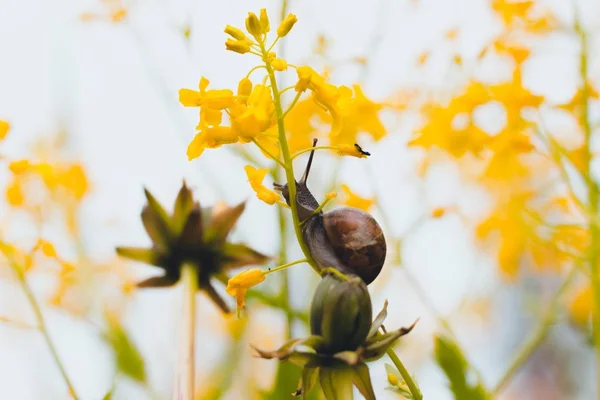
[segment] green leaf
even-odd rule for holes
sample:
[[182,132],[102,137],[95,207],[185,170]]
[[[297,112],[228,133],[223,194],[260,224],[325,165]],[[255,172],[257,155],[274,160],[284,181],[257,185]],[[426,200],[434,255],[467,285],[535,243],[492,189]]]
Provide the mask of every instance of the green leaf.
[[154,265],[156,265],[158,258],[158,254],[155,250],[150,248],[130,247],[117,247],[116,251],[119,256],[133,260],[139,262]]
[[372,324],[368,334],[366,338],[370,338],[376,335],[379,329],[383,323],[387,316],[387,310],[388,302],[389,301],[385,300],[383,308],[380,312],[376,317]]
[[385,334],[375,334],[377,335],[367,341],[367,346],[364,351],[363,360],[372,361],[379,359],[398,338],[407,334],[414,328],[416,321],[409,327],[403,327],[397,330],[389,332]]
[[305,367],[302,372],[302,391],[304,399],[312,391],[317,382],[318,374],[318,368]]
[[301,368],[289,362],[280,362],[278,368],[275,381],[275,385],[269,393],[264,393],[261,398],[264,400],[273,400],[290,399],[294,388],[297,387],[301,372]]
[[210,216],[210,223],[205,233],[205,241],[218,245],[223,244],[239,218],[245,209],[245,202],[243,202],[234,207],[230,207],[226,205],[213,207]]
[[106,318],[108,325],[108,329],[105,333],[105,338],[113,350],[116,360],[116,364],[118,371],[136,381],[141,382],[145,382],[146,376],[144,361],[136,346],[132,341],[116,316],[111,314],[107,314]]
[[484,400],[489,397],[481,383],[471,384],[467,376],[470,372],[468,363],[461,352],[459,347],[449,338],[437,336],[435,339],[435,359],[446,375],[449,381],[451,390],[456,400]]
[[196,246],[200,245],[203,241],[203,228],[202,213],[200,207],[196,206],[188,213],[182,229],[178,239],[180,244],[186,246]]
[[[167,249],[171,238],[171,230],[170,230],[168,217],[162,207],[158,210],[147,204],[143,209],[141,215],[142,221],[145,229],[155,246],[161,249]],[[157,207],[161,206],[156,202]]]
[[353,367],[353,382],[360,392],[365,398],[367,400],[376,400],[375,396],[371,381],[369,370],[366,364],[361,363]]
[[227,269],[240,267],[250,265],[259,265],[268,261],[269,257],[251,248],[244,244],[238,243],[239,244],[228,243],[224,243],[221,252],[223,259],[221,264],[223,268]]
[[[188,215],[193,210],[194,206],[193,196],[191,191],[184,182],[176,198],[171,221],[174,232],[178,233],[182,231],[186,223]],[[199,209],[199,204],[197,206]]]
[[353,373],[352,369],[347,367],[343,368],[337,368],[319,367],[319,381],[322,389],[325,396],[326,400],[353,400]]

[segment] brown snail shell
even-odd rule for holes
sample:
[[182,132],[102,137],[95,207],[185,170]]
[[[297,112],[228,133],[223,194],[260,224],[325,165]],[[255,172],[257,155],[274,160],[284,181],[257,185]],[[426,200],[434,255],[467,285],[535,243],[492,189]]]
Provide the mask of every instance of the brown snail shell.
[[379,274],[385,261],[386,253],[386,243],[382,229],[375,219],[369,214],[359,209],[347,207],[341,207],[323,214],[324,229],[327,237],[336,255],[344,266],[360,277],[369,285]]

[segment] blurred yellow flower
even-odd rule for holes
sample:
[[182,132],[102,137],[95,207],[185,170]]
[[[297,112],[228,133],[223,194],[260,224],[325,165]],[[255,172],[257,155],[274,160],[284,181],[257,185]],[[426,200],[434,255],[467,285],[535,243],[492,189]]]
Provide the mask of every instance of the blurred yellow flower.
[[433,209],[431,213],[431,217],[436,219],[439,218],[443,217],[446,213],[446,208],[440,207]]
[[262,182],[267,174],[268,170],[267,168],[256,169],[252,166],[248,165],[244,168],[251,186],[255,192],[258,198],[266,203],[271,205],[278,201],[280,197],[278,193],[265,187]]
[[578,325],[584,326],[589,323],[592,314],[593,304],[593,297],[592,290],[591,286],[588,286],[583,289],[577,292],[571,301],[569,308],[569,313],[572,320]]
[[0,141],[4,139],[7,135],[10,128],[10,124],[6,121],[2,120],[0,120]]
[[23,205],[25,201],[22,186],[18,180],[14,180],[11,184],[8,185],[5,192],[7,201],[11,206],[18,207]]
[[345,197],[342,202],[344,204],[349,207],[357,208],[362,210],[368,212],[371,207],[375,204],[375,198],[369,198],[363,197],[352,191],[348,185],[342,183],[341,188],[344,193],[345,193]]
[[57,257],[57,254],[53,244],[50,242],[46,240],[42,239],[40,239],[35,247],[39,248],[42,253],[47,257],[53,258]]
[[237,308],[243,308],[245,304],[245,298],[248,289],[264,281],[265,279],[265,273],[261,270],[257,268],[253,268],[242,272],[229,279],[226,289],[226,292],[230,295],[236,297]]

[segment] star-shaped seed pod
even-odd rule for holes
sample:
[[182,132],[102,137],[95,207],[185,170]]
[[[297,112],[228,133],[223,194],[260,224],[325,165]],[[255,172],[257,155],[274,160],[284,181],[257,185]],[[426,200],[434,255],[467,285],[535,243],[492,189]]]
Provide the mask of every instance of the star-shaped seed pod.
[[352,399],[353,384],[361,393],[367,400],[374,400],[375,396],[371,382],[369,371],[366,363],[381,358],[397,339],[411,331],[417,322],[409,327],[383,333],[379,332],[387,315],[387,301],[375,320],[371,321],[372,313],[371,300],[364,281],[357,277],[350,277],[344,280],[335,275],[326,275],[321,281],[315,292],[310,311],[311,336],[305,339],[295,339],[288,342],[276,351],[265,351],[254,348],[259,356],[266,359],[275,359],[292,362],[303,367],[299,389],[293,394],[297,396],[308,394],[318,382],[327,400],[344,399]]
[[184,182],[175,201],[173,213],[169,214],[149,191],[145,190],[147,202],[141,214],[143,225],[152,242],[152,248],[120,247],[116,249],[118,254],[127,258],[159,267],[164,270],[164,274],[150,278],[138,283],[137,287],[146,288],[168,287],[176,284],[180,279],[182,266],[186,263],[196,266],[198,273],[198,285],[225,313],[230,311],[228,306],[210,283],[213,277],[227,284],[226,270],[239,267],[264,263],[270,258],[243,244],[226,242],[228,235],[245,209],[245,201],[233,207],[225,205],[217,205],[210,208],[201,208],[199,202],[194,201],[192,193]]

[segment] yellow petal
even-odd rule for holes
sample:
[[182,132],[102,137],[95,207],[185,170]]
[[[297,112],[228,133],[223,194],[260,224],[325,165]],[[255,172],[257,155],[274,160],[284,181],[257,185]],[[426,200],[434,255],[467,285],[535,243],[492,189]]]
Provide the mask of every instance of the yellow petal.
[[193,139],[188,146],[187,151],[187,156],[190,161],[194,159],[199,157],[203,152],[207,146],[206,145],[206,141],[204,136],[202,132],[200,132]]
[[360,209],[366,212],[370,209],[375,202],[375,198],[369,198],[363,197],[352,191],[348,185],[342,184],[341,189],[345,192],[346,196],[343,202],[347,206]]
[[365,151],[357,144],[352,145],[346,144],[342,144],[337,147],[336,151],[338,155],[345,156],[351,156],[359,158],[365,158],[371,154]]
[[206,147],[215,148],[225,144],[238,143],[239,137],[235,131],[231,127],[225,126],[216,126],[214,127],[209,127],[204,130]]
[[188,107],[196,107],[200,106],[201,102],[201,93],[190,89],[179,89],[179,101],[183,106]]
[[205,92],[202,98],[202,106],[208,107],[212,109],[221,110],[230,107],[234,105],[233,92],[227,88],[223,90],[209,90]]
[[253,268],[242,272],[229,279],[226,289],[226,292],[231,295],[235,295],[235,291],[239,289],[247,289],[256,285],[264,281],[265,279],[265,273],[261,270],[257,268]]

